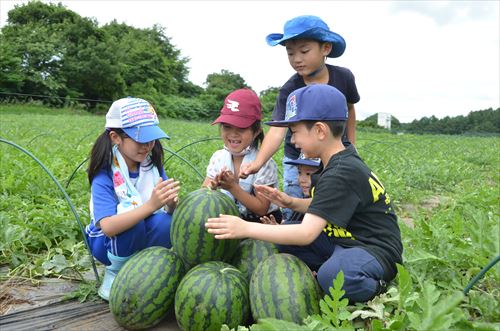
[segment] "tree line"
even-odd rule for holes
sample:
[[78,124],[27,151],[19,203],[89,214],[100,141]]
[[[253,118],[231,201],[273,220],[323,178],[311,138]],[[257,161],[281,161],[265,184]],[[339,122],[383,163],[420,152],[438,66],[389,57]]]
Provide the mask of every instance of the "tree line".
[[[495,109],[489,108],[484,110],[472,111],[466,116],[461,115],[454,117],[447,116],[441,119],[434,116],[428,117],[424,117],[418,120],[414,120],[410,123],[400,123],[396,117],[391,116],[391,131],[421,134],[448,134],[452,135],[459,134],[500,134],[500,108]],[[358,123],[358,127],[373,128],[382,128],[377,125],[377,118],[378,114],[375,114]]]
[[[153,103],[160,115],[188,119],[210,119],[216,117],[227,94],[238,88],[250,87],[240,75],[226,70],[208,75],[203,88],[188,80],[189,70],[188,66],[189,58],[181,56],[181,51],[172,45],[163,27],[155,24],[152,28],[140,29],[113,21],[100,27],[94,19],[83,17],[59,4],[34,1],[16,7],[8,13],[7,24],[0,30],[0,98],[4,100],[28,96],[34,99],[40,98],[46,104],[53,106],[80,106],[92,111],[104,111],[113,100],[129,95],[143,98]],[[260,93],[266,114],[271,112],[278,88],[271,88]]]
[[[162,26],[156,25],[150,28],[139,29],[116,21],[100,26],[95,19],[83,17],[60,4],[33,1],[13,8],[8,14],[7,24],[0,30],[0,101],[7,102],[13,99],[38,99],[51,106],[84,108],[92,112],[104,112],[112,101],[128,95],[143,98],[153,103],[158,113],[163,116],[193,120],[213,119],[217,116],[226,95],[237,88],[251,88],[241,75],[226,70],[208,75],[203,88],[189,81],[188,57],[182,57],[179,49],[172,45]],[[475,111],[466,116],[438,119],[434,116],[402,124],[392,116],[392,130],[414,133],[460,134],[469,133],[500,133],[500,109]],[[269,119],[278,93],[279,87],[271,87],[260,93],[265,119]],[[377,128],[377,113],[358,123],[359,127]]]

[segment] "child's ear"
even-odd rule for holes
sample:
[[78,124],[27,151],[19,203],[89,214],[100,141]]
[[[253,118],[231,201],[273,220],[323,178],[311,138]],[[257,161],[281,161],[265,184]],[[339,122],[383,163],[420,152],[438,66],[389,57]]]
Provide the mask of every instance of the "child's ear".
[[319,139],[323,140],[327,136],[329,132],[329,128],[325,123],[321,122],[316,122],[314,128],[315,126],[316,134],[317,134]]
[[121,138],[119,134],[114,131],[110,131],[109,133],[109,137],[113,145],[118,144],[121,142]]
[[325,57],[329,55],[333,47],[332,44],[332,43],[327,42],[323,42],[321,46],[321,49],[322,55]]
[[261,129],[260,127],[258,130],[254,132],[253,139],[255,140],[263,131],[262,127]]

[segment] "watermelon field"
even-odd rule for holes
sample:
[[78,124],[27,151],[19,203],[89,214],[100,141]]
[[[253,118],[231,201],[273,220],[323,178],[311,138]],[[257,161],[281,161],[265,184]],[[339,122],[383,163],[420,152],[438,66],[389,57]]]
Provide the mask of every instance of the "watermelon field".
[[[500,263],[496,263],[500,253],[500,137],[425,135],[401,134],[378,130],[358,130],[357,147],[360,155],[385,185],[398,215],[404,247],[403,263],[396,280],[391,283],[387,292],[367,303],[350,306],[341,297],[341,276],[337,279],[332,291],[321,300],[319,313],[306,318],[300,323],[268,319],[239,326],[238,330],[323,330],[336,328],[346,330],[500,330]],[[34,105],[0,105],[0,280],[3,284],[19,279],[35,282],[43,277],[55,277],[77,281],[82,284],[80,295],[89,300],[96,297],[95,280],[84,275],[93,275],[93,265],[85,246],[78,221],[84,226],[88,223],[89,185],[86,176],[86,161],[95,139],[104,129],[104,115],[93,115],[77,110],[56,110]],[[201,186],[210,155],[221,146],[217,127],[205,122],[190,122],[162,117],[159,125],[172,139],[164,142],[166,174],[181,181],[181,199]],[[279,166],[282,155],[280,151],[274,157]]]

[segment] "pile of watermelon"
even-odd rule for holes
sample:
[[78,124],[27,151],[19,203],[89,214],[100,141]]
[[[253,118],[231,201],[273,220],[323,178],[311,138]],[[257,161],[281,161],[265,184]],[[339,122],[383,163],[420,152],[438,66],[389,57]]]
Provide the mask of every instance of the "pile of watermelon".
[[128,329],[142,329],[154,327],[165,317],[167,311],[174,307],[178,326],[183,330],[219,330],[224,323],[233,329],[240,325],[246,325],[261,318],[271,317],[301,323],[306,316],[319,313],[319,301],[322,295],[318,285],[307,266],[299,258],[286,254],[279,254],[276,245],[252,239],[238,240],[218,240],[206,231],[205,223],[208,218],[223,214],[238,215],[238,210],[234,202],[226,195],[218,191],[202,188],[188,194],[178,205],[173,215],[171,230],[172,249],[153,247],[141,251],[128,261],[118,274],[112,286],[110,297],[110,309],[119,324]]

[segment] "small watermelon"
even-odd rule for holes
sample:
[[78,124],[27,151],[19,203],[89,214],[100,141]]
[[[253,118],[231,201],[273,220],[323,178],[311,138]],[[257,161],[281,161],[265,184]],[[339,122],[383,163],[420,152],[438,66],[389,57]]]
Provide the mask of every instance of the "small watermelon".
[[252,273],[256,269],[257,265],[271,255],[279,253],[276,245],[272,243],[267,242],[248,238],[240,242],[232,261],[232,264],[236,267],[246,275],[248,280],[250,281]]
[[227,324],[230,328],[234,328],[247,322],[250,315],[250,306],[248,292],[248,282],[242,272],[227,263],[216,261],[210,261],[196,266],[188,272],[179,285],[175,297],[175,314],[179,327],[185,331],[201,331],[220,330],[223,324]]
[[258,265],[251,278],[249,291],[252,315],[255,320],[266,318],[274,318],[284,320],[301,324],[306,317],[320,312],[319,303],[323,295],[322,291],[312,273],[305,263],[293,255],[280,253],[272,255]]
[[111,288],[109,302],[110,310],[118,324],[128,329],[138,330],[152,327],[159,323],[165,316],[168,310],[172,308],[176,289],[185,273],[185,268],[182,261],[174,251],[163,247],[149,247],[135,254],[122,268],[118,273]]
[[234,201],[222,192],[206,188],[202,188],[188,194],[178,205],[173,214],[170,236],[172,241],[173,248],[190,268],[203,262],[214,261],[222,261],[229,262],[237,247],[240,240],[223,240],[215,239],[214,235],[207,232],[205,225],[208,218],[217,217],[221,214],[239,215],[239,211]]

